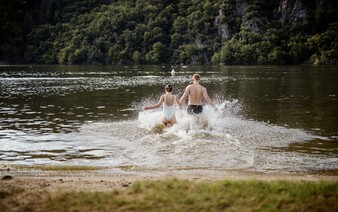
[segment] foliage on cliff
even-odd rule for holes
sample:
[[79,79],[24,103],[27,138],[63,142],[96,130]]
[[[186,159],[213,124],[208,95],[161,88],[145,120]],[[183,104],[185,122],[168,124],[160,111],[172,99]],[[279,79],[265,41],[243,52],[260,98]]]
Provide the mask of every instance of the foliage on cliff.
[[114,1],[102,0],[71,1],[65,0],[25,0],[6,1],[0,5],[1,14],[1,37],[0,60],[15,63],[70,64],[143,64],[179,63],[190,64],[244,64],[248,65],[261,64],[298,64],[302,63],[327,64],[338,64],[338,22],[337,3],[333,0],[312,1],[298,0],[220,0],[216,1],[206,0],[197,1],[193,0],[139,0],[135,1],[125,0]]

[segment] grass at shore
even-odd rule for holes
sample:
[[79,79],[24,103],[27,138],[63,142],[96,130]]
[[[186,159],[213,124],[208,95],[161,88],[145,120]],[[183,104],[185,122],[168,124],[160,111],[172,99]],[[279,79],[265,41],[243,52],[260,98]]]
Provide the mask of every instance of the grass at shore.
[[[204,181],[195,181],[171,179],[172,180],[142,181],[133,183],[130,187],[123,189],[117,189],[110,192],[73,192],[59,191],[55,193],[48,193],[44,198],[40,198],[23,207],[32,211],[143,211],[252,211],[338,211],[338,186],[336,182],[328,181],[315,182],[293,181],[234,181],[224,180],[208,182]],[[5,205],[1,205],[4,211],[8,210]]]

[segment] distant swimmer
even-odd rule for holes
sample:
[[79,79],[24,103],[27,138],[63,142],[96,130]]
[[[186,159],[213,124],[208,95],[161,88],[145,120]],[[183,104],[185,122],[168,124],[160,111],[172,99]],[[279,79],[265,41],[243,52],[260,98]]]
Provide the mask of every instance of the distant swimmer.
[[144,110],[154,109],[155,108],[159,108],[162,104],[163,106],[163,113],[162,122],[164,126],[170,125],[171,126],[175,124],[176,123],[175,108],[176,104],[180,107],[181,107],[181,103],[177,96],[172,94],[172,90],[173,90],[172,86],[169,84],[165,86],[165,94],[161,96],[157,104],[150,106],[146,106],[145,105]]
[[171,75],[174,76],[176,73],[174,69],[174,67],[171,71]]
[[214,103],[208,95],[207,90],[204,86],[200,85],[200,75],[198,74],[194,74],[192,78],[193,82],[193,84],[188,85],[186,88],[184,93],[180,99],[182,105],[188,95],[188,105],[187,110],[188,114],[199,114],[203,112],[202,99],[204,98],[208,104],[214,107]]

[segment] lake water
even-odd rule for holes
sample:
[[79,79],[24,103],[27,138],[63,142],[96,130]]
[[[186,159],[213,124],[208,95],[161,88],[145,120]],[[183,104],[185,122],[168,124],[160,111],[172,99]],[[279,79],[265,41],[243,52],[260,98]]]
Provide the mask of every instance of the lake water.
[[[0,66],[0,164],[29,165],[85,165],[104,166],[111,170],[121,170],[129,167],[138,170],[180,170],[184,169],[223,170],[237,170],[267,172],[312,172],[336,173],[338,167],[338,66],[203,66],[175,67],[176,75],[171,77],[171,66]],[[164,85],[168,83],[173,85],[175,94],[180,97],[191,80],[191,75],[196,72],[201,74],[202,84],[208,88],[208,92],[216,104],[216,108],[205,106],[203,112],[203,124],[197,124],[193,118],[185,113],[186,103],[183,109],[177,112],[178,123],[160,133],[156,132],[155,127],[160,121],[161,109],[143,111],[143,106],[156,103],[163,92]]]

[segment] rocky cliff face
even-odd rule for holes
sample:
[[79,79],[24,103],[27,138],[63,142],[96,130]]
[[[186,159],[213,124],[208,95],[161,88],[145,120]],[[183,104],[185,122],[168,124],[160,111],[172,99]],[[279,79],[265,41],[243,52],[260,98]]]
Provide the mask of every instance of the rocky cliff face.
[[304,6],[301,0],[281,0],[279,4],[278,10],[277,10],[280,15],[279,21],[283,24],[287,21],[289,22],[296,23],[301,23],[306,16],[308,12],[306,8]]
[[231,13],[231,17],[227,17],[225,16],[223,11],[219,9],[219,14],[215,19],[215,20],[214,24],[217,26],[218,30],[218,34],[222,41],[224,41],[229,40],[234,32],[231,31],[231,28],[226,20],[229,19],[233,19],[237,17],[241,18],[241,23],[238,29],[237,30],[238,32],[241,28],[245,28],[247,29],[251,32],[256,33],[260,32],[261,28],[259,27],[262,25],[262,21],[257,17],[250,17],[247,12],[249,7],[249,5],[247,1],[243,0],[244,1],[236,1],[234,9]]
[[58,16],[59,12],[60,5],[59,1],[51,0],[38,0],[40,1],[35,1],[29,4],[26,9],[25,11],[24,22],[24,28],[28,30],[29,30],[38,25],[52,22],[54,18]]
[[222,42],[227,40],[230,39],[231,35],[229,25],[224,21],[226,17],[225,16],[222,10],[219,10],[219,14],[215,19],[214,23],[218,30],[218,35]]
[[322,31],[327,29],[328,23],[338,22],[337,10],[338,6],[338,1],[334,0],[280,0],[279,6],[277,11],[279,15],[279,21],[283,24],[287,22],[293,25],[298,24],[306,24],[305,21],[313,21],[314,27],[314,31]]
[[94,0],[90,1],[76,0],[71,1],[67,0],[35,0],[30,2],[26,4],[25,12],[24,21],[23,21],[25,29],[29,30],[33,28],[38,25],[49,23],[50,24],[54,24],[57,22],[65,22],[70,21],[71,17],[65,16],[65,13],[71,13],[72,11],[79,10],[79,8],[83,8],[81,10],[82,13],[89,12],[93,8],[101,4],[110,4],[116,1],[112,0]]
[[[295,25],[300,24],[305,24],[309,20],[314,22],[318,25],[317,28],[323,28],[323,29],[327,27],[326,22],[337,22],[338,18],[336,15],[337,11],[338,1],[332,0],[280,0],[276,1],[275,8],[273,8],[273,12],[275,13],[275,17],[282,25],[287,24]],[[250,2],[246,0],[236,1],[235,6],[230,16],[235,17],[241,17],[241,23],[240,27],[247,28],[251,32],[256,33],[260,32],[262,27],[263,23],[260,17],[250,16],[250,11],[247,10],[250,6]],[[222,40],[222,41],[229,40],[234,32],[231,32],[229,24],[226,21],[224,21],[232,17],[225,16],[223,11],[219,9],[219,15],[215,19],[214,23],[217,27],[219,36]],[[240,28],[237,29],[239,32]]]

